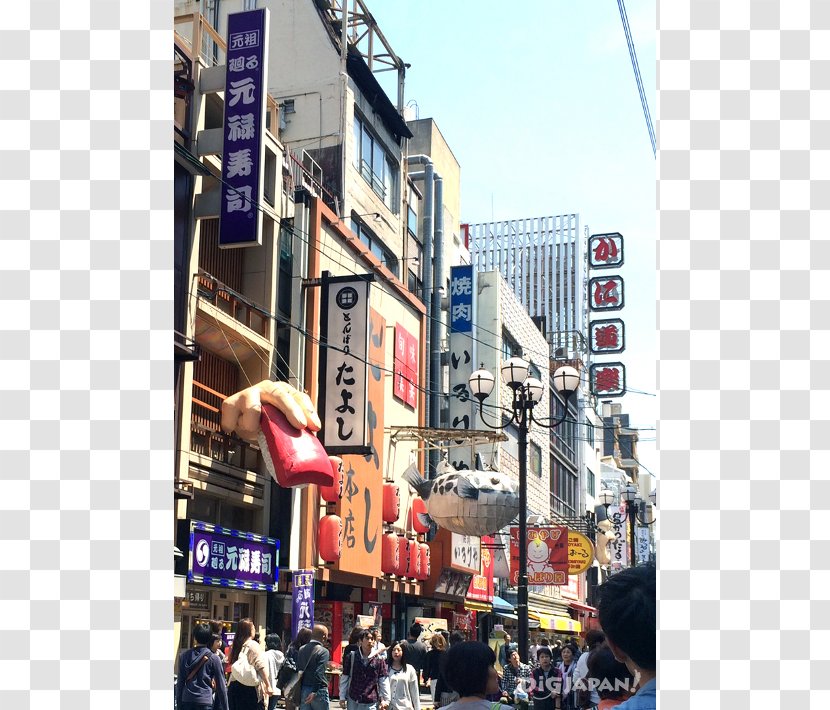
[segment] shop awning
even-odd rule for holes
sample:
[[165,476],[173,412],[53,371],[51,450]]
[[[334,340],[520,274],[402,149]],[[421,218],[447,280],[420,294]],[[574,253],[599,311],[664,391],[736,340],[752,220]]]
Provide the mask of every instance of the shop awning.
[[[496,611],[494,612],[496,616],[507,619],[510,619],[517,622],[518,620],[518,615],[514,613],[512,614],[508,613],[504,613]],[[529,615],[528,618],[528,628],[534,629],[540,627],[540,622]]]
[[500,597],[494,594],[492,605],[493,610],[498,613],[514,614],[514,606]]
[[541,628],[545,630],[575,633],[581,633],[582,627],[580,622],[564,616],[544,614],[536,611],[529,611],[529,617],[537,619]]
[[465,600],[464,605],[465,609],[482,613],[488,613],[493,611],[493,605],[489,603],[469,600]]
[[578,602],[573,601],[568,605],[572,608],[578,611],[590,612],[596,614],[598,613],[598,610],[594,607]]

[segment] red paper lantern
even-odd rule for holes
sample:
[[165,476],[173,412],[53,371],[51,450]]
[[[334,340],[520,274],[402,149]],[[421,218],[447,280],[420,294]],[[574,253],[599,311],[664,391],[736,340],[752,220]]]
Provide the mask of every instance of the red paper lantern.
[[412,526],[416,533],[427,533],[429,530],[429,526],[423,523],[417,518],[420,513],[427,514],[426,504],[421,497],[411,498],[412,502],[411,504]]
[[393,523],[397,522],[400,515],[400,489],[397,483],[388,482],[383,484],[383,502],[382,513],[383,521],[387,523]]
[[398,563],[395,574],[402,577],[407,575],[409,564],[409,558],[411,551],[410,541],[403,536],[398,536]]
[[339,516],[335,515],[326,515],[320,519],[318,526],[318,546],[320,557],[327,562],[334,562],[340,559],[342,550],[342,522]]
[[381,567],[383,574],[396,574],[399,567],[399,551],[398,536],[392,532],[383,536],[382,545],[382,560]]
[[331,485],[320,486],[320,494],[323,500],[329,503],[336,503],[342,497],[343,481],[343,464],[342,459],[335,457],[330,457],[334,479]]
[[421,579],[422,570],[421,569],[421,558],[419,544],[415,541],[410,541],[409,569],[407,576],[416,580]]
[[430,546],[426,543],[421,543],[419,546],[419,554],[421,562],[421,580],[427,580],[430,575]]

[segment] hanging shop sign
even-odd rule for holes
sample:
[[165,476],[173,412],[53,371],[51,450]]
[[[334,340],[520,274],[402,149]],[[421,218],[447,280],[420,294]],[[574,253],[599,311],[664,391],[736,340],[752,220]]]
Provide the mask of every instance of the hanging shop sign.
[[636,525],[635,529],[636,549],[636,555],[635,560],[639,563],[644,563],[650,559],[650,539],[649,530],[647,526]]
[[593,544],[589,538],[583,534],[574,530],[568,530],[568,574],[571,576],[580,574],[590,568],[594,559],[594,548]]
[[610,354],[619,353],[625,350],[625,331],[623,319],[602,319],[600,320],[595,320],[590,323],[590,348],[592,353],[597,354]]
[[341,571],[380,577],[382,556],[383,471],[384,459],[383,441],[384,431],[384,375],[386,368],[385,340],[386,336],[386,321],[373,309],[369,309],[368,340],[368,361],[373,364],[368,369],[368,382],[363,402],[357,404],[366,408],[366,433],[368,444],[365,455],[347,455],[343,457],[344,478],[343,495],[336,505],[336,511],[343,523],[343,543],[340,559],[333,564]]
[[435,587],[434,594],[452,597],[461,598],[465,597],[473,575],[469,573],[445,567],[442,570]]
[[[549,526],[545,527],[527,527],[527,562],[528,584],[544,586],[550,585],[557,586],[566,585],[569,567],[568,558],[568,528],[564,526]],[[512,525],[510,529],[511,543],[511,584],[517,585],[519,574],[519,528]]]
[[611,523],[611,528],[610,532],[614,535],[614,539],[608,544],[608,548],[610,560],[610,568],[612,572],[616,572],[628,566],[628,549],[625,510],[625,502],[620,505],[610,505],[608,508],[608,519]]
[[610,311],[623,309],[624,303],[624,282],[622,276],[612,276],[597,277],[589,279],[589,291],[590,307],[592,311]]
[[413,408],[417,408],[418,398],[418,339],[410,333],[400,324],[395,325],[394,376],[393,396]]
[[623,245],[623,237],[620,233],[616,233],[595,234],[590,237],[588,246],[589,254],[589,268],[594,269],[614,268],[622,266],[624,262]]
[[299,631],[303,628],[312,628],[314,623],[314,570],[298,570],[292,572],[292,638],[296,638]]
[[190,526],[190,547],[187,580],[192,583],[240,589],[275,591],[279,558],[279,540],[249,532],[241,532],[192,519]]
[[467,599],[474,601],[483,602],[487,603],[492,602],[494,592],[493,588],[494,552],[493,548],[495,538],[492,536],[483,536],[481,539],[481,573],[473,575],[467,594]]
[[479,574],[481,570],[481,538],[452,532],[451,535],[451,568],[471,572],[474,574]]
[[221,200],[219,234],[219,247],[226,248],[262,245],[262,211],[259,207],[263,200],[264,181],[267,80],[269,9],[261,9],[229,14],[228,19],[223,136]]
[[209,611],[210,607],[208,597],[208,592],[197,590],[187,590],[187,608],[190,610],[194,610]]
[[[473,265],[457,265],[450,268],[449,381],[449,427],[467,430],[474,428],[474,407],[468,384],[470,375],[478,368],[474,358],[473,338],[475,279]],[[464,447],[457,446],[450,449],[450,463],[458,470],[470,470],[473,466],[471,451]]]
[[590,372],[591,392],[597,396],[608,397],[618,397],[622,396],[626,393],[625,372],[625,365],[621,362],[609,362],[605,363],[594,364],[590,368]]
[[369,295],[373,275],[369,274],[333,278],[327,271],[322,273],[322,301],[319,393],[319,409],[322,413],[323,428],[318,436],[329,454],[371,454],[367,419],[367,389],[369,337]]

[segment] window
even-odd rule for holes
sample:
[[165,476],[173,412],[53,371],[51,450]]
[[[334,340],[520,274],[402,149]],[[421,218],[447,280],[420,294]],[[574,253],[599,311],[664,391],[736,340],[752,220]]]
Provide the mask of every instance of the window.
[[370,131],[359,116],[355,114],[353,127],[355,151],[353,164],[376,193],[393,212],[397,213],[397,204],[395,197],[398,169],[397,164],[388,156],[380,142]]
[[554,512],[567,517],[576,515],[576,511],[578,495],[578,479],[576,473],[564,465],[555,457],[551,454],[550,461],[551,468],[550,485],[550,491],[551,507]]
[[596,496],[595,487],[595,474],[589,469],[587,469],[587,491],[590,496],[594,497]]
[[410,249],[410,257],[407,263],[407,286],[410,291],[416,294],[419,298],[423,298],[422,290],[423,284],[421,277],[421,271],[423,260],[423,249],[419,244],[415,244],[414,252]]
[[256,10],[257,0],[244,0],[243,7],[243,11]]
[[418,232],[418,221],[417,214],[415,210],[411,204],[408,207],[408,219],[407,224],[409,233],[413,238],[417,238]]
[[536,378],[541,380],[541,372],[538,366],[532,362],[529,362],[529,376]]
[[504,329],[502,331],[502,359],[506,361],[512,357],[522,357],[522,348],[514,338]]
[[542,450],[540,446],[534,442],[529,442],[529,469],[538,476],[541,477],[542,473]]
[[379,260],[396,276],[400,277],[398,259],[392,251],[372,232],[363,223],[352,217],[351,224],[351,229]]
[[593,448],[595,445],[594,431],[594,427],[591,422],[586,420],[586,439],[589,445]]

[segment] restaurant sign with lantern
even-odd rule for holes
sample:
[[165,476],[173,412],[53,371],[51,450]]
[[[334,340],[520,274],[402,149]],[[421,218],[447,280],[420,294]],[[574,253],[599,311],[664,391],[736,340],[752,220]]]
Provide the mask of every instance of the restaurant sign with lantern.
[[[621,318],[593,318],[594,314],[603,314],[621,310],[624,306],[624,280],[619,274],[604,274],[590,278],[588,284],[589,305],[592,316],[589,326],[589,343],[591,353],[596,356],[617,355],[625,350],[625,324]],[[590,271],[618,268],[624,263],[623,236],[618,232],[591,235],[589,239],[589,267]],[[596,362],[588,369],[592,394],[599,397],[621,397],[626,393],[625,366],[622,362]]]

